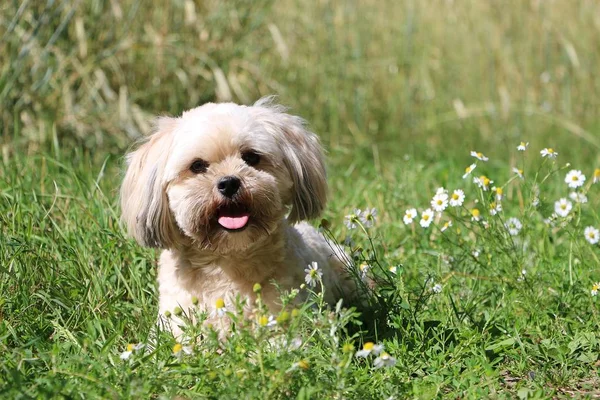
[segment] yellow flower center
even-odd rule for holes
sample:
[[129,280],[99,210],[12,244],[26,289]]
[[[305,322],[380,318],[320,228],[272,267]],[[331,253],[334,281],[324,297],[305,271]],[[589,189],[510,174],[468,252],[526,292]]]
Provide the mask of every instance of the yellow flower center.
[[526,143],[525,142],[521,142],[520,145],[522,147],[526,147]]
[[443,203],[444,202],[440,199],[439,198],[436,202],[436,204],[441,206]]
[[317,274],[317,270],[315,269],[311,269],[309,273],[310,277],[312,278],[316,278]]
[[366,342],[363,347],[363,350],[371,351],[374,347],[374,343],[372,342]]
[[592,286],[592,290],[596,291],[600,290],[600,284],[597,283]]
[[126,351],[130,352],[133,351],[134,347],[134,345],[132,344],[128,344],[126,348]]
[[430,217],[428,214],[425,214],[422,216],[423,220],[428,221]]
[[297,364],[299,368],[306,370],[309,368],[309,364],[307,360],[300,360]]
[[268,324],[268,317],[264,315],[260,317],[258,323],[259,321],[259,325],[264,327],[265,326]]
[[549,154],[553,154],[554,152],[555,151],[551,148],[548,148],[547,151]]
[[563,210],[565,210],[567,207],[568,206],[564,203],[560,205],[560,208]]
[[600,178],[600,168],[596,169],[595,169],[594,173],[594,177],[599,178]]
[[457,200],[459,199],[459,195],[455,193],[452,194],[452,198],[453,200]]
[[472,211],[471,209],[472,216],[475,217],[479,217],[480,215],[480,211],[477,209],[473,209]]
[[219,309],[223,308],[225,307],[225,303],[223,298],[218,298],[215,303],[216,308]]
[[503,193],[503,189],[501,188],[497,188],[496,191],[497,195],[502,195]]
[[472,169],[469,165],[468,167],[466,167],[465,171],[466,173],[470,173]]
[[523,170],[522,169],[518,169],[517,171],[519,175],[522,175],[523,174]]
[[480,179],[480,180],[484,186],[488,186],[490,183],[490,179],[485,176],[481,176]]
[[174,354],[176,354],[180,352],[181,352],[181,351],[183,347],[180,343],[176,343],[173,347],[173,349],[172,349]]
[[494,209],[496,208],[496,204],[497,203],[493,202],[491,203],[490,204],[490,209]]
[[572,181],[578,181],[579,179],[580,178],[576,175],[573,175],[572,177]]

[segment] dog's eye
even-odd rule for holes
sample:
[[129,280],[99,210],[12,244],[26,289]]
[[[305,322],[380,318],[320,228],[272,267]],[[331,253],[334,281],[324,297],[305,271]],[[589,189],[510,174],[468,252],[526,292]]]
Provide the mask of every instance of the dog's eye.
[[209,164],[206,161],[199,159],[193,162],[190,166],[190,171],[196,174],[206,172],[207,169]]
[[247,151],[242,154],[242,158],[246,164],[250,165],[248,166],[253,166],[257,165],[260,161],[260,155],[253,151]]

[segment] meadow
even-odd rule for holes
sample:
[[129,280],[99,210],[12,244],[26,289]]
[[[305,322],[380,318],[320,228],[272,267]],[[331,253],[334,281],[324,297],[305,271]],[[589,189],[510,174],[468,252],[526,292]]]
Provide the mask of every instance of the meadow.
[[[600,3],[593,0],[520,1],[435,0],[193,1],[89,0],[9,1],[0,3],[0,394],[1,398],[384,398],[592,398],[600,396],[599,358],[600,222]],[[155,328],[157,308],[156,251],[142,248],[126,236],[119,220],[118,192],[123,170],[123,156],[135,140],[150,131],[154,115],[175,115],[208,101],[232,101],[248,104],[270,94],[308,121],[328,151],[330,200],[322,221],[312,221],[326,235],[344,245],[355,274],[378,283],[366,293],[368,309],[326,308],[317,294],[303,307],[271,316],[257,303],[257,320],[244,320],[233,303],[222,310],[235,321],[235,334],[224,341],[208,326],[189,326],[187,336],[203,338],[181,343]],[[295,293],[282,293],[285,302]]]

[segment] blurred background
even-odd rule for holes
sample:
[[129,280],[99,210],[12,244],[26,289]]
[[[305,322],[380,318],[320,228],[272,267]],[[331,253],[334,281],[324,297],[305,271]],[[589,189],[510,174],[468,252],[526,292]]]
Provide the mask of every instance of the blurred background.
[[249,104],[264,95],[275,94],[296,113],[307,119],[332,153],[332,164],[343,163],[362,152],[382,169],[397,156],[419,156],[422,160],[459,157],[466,160],[471,147],[490,154],[512,151],[521,139],[532,142],[532,148],[551,147],[570,155],[596,160],[600,142],[600,73],[600,3],[594,0],[421,1],[415,0],[224,1],[184,0],[155,1],[125,0],[5,0],[0,7],[0,124],[4,158],[14,151],[34,152],[51,141],[119,154],[137,137],[149,131],[153,115],[164,114],[179,115],[182,111],[210,101],[231,101]]

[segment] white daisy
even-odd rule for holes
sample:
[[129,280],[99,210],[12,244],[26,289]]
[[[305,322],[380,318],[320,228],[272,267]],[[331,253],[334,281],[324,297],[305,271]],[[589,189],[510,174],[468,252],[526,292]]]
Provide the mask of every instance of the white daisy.
[[570,170],[572,171],[568,172],[565,178],[565,183],[567,183],[570,188],[576,188],[584,185],[586,178],[584,174],[579,170]]
[[258,317],[258,325],[262,327],[272,327],[276,325],[277,325],[277,321],[275,317],[273,315],[269,315],[268,317],[265,315],[261,315],[263,316]]
[[387,269],[393,274],[396,274],[397,272],[397,267],[395,266],[391,266]]
[[572,203],[565,198],[561,198],[560,200],[555,202],[555,206],[554,208],[555,212],[558,216],[565,217],[568,215],[572,208]]
[[187,346],[180,343],[176,343],[173,347],[172,349],[173,353],[173,356],[180,358],[184,355],[183,354],[189,355],[193,354],[193,349],[191,346]]
[[520,179],[524,179],[524,173],[522,169],[519,169],[515,167],[515,168],[512,169],[512,173],[513,171]]
[[597,244],[600,240],[600,231],[592,226],[589,226],[585,228],[584,233],[585,238],[589,243],[593,245]]
[[465,179],[469,176],[476,167],[477,165],[474,163],[465,168],[465,174],[462,176],[464,180]]
[[598,168],[594,170],[592,183],[596,184],[594,183],[600,182],[600,168]]
[[444,192],[439,192],[439,189],[437,193],[434,197],[431,202],[431,206],[433,210],[440,213],[446,209],[448,205],[448,194]]
[[456,190],[455,189],[450,197],[449,203],[451,207],[461,207],[465,199],[465,195],[463,190],[459,189]]
[[406,210],[404,215],[403,220],[406,225],[412,224],[414,219],[417,217],[417,213],[416,209],[412,208],[407,210]]
[[218,298],[215,302],[215,312],[218,317],[222,317],[226,314],[227,310],[226,305],[225,307],[225,302],[223,298]]
[[133,344],[128,344],[125,351],[120,354],[120,357],[122,360],[126,360],[130,358],[133,353],[142,349],[145,345],[143,343],[139,343],[135,345]]
[[373,225],[376,221],[377,214],[377,210],[378,209],[374,208],[368,209],[368,208],[361,214],[360,219],[364,226],[368,228],[373,226]]
[[490,185],[494,182],[484,175],[481,175],[483,176],[473,178],[473,182],[477,184],[477,185],[485,191],[487,191]]
[[479,160],[484,161],[488,161],[489,159],[489,158],[485,156],[480,152],[471,151],[470,154],[471,156],[476,158]]
[[448,228],[452,226],[452,222],[451,220],[447,222],[441,227],[443,228],[439,229],[442,231],[440,232],[443,232],[447,230]]
[[544,149],[540,151],[540,154],[543,156],[541,157],[556,158],[558,155],[558,153],[556,152],[551,148],[544,148]]
[[502,206],[500,202],[491,202],[489,206],[490,208],[490,214],[493,216],[497,215],[498,213],[502,211]]
[[375,368],[389,367],[393,367],[396,363],[396,359],[385,352],[383,352],[374,360],[374,364],[373,364]]
[[521,143],[517,146],[517,150],[520,151],[525,151],[527,148],[529,144],[529,142],[519,142]]
[[371,267],[367,264],[365,263],[361,263],[358,268],[360,273],[360,276],[363,281],[367,279],[367,274]]
[[371,354],[377,355],[381,353],[384,349],[384,345],[377,344],[377,345],[372,342],[366,342],[363,347],[363,349],[356,352],[356,356],[359,357],[366,357],[370,355]]
[[588,202],[588,198],[587,197],[584,193],[572,192],[569,195],[570,198],[577,203],[579,203],[583,204]]
[[321,279],[323,274],[322,272],[318,267],[318,266],[317,262],[312,261],[304,271],[306,273],[305,280],[306,284],[312,287],[315,287],[320,279]]
[[434,293],[438,294],[442,292],[443,286],[441,284],[437,283],[438,284],[433,285],[432,290]]
[[426,210],[422,212],[421,216],[420,225],[424,228],[426,228],[430,226],[430,225],[433,221],[434,216],[434,212],[430,209],[426,209]]
[[345,216],[344,223],[348,229],[354,229],[357,227],[357,223],[361,220],[362,211],[359,209],[355,209],[353,213]]
[[502,201],[503,195],[503,189],[500,187],[494,187],[496,186],[492,187],[492,192],[494,192],[496,193],[495,197],[497,202],[498,202]]
[[592,286],[591,293],[592,296],[596,296],[598,292],[600,289],[600,282],[597,282]]
[[522,224],[519,219],[512,217],[514,218],[510,218],[506,221],[505,226],[507,229],[510,235],[514,236],[518,235],[520,231],[522,228]]
[[477,249],[476,249],[472,251],[472,256],[477,259],[479,257],[480,253],[481,252]]

